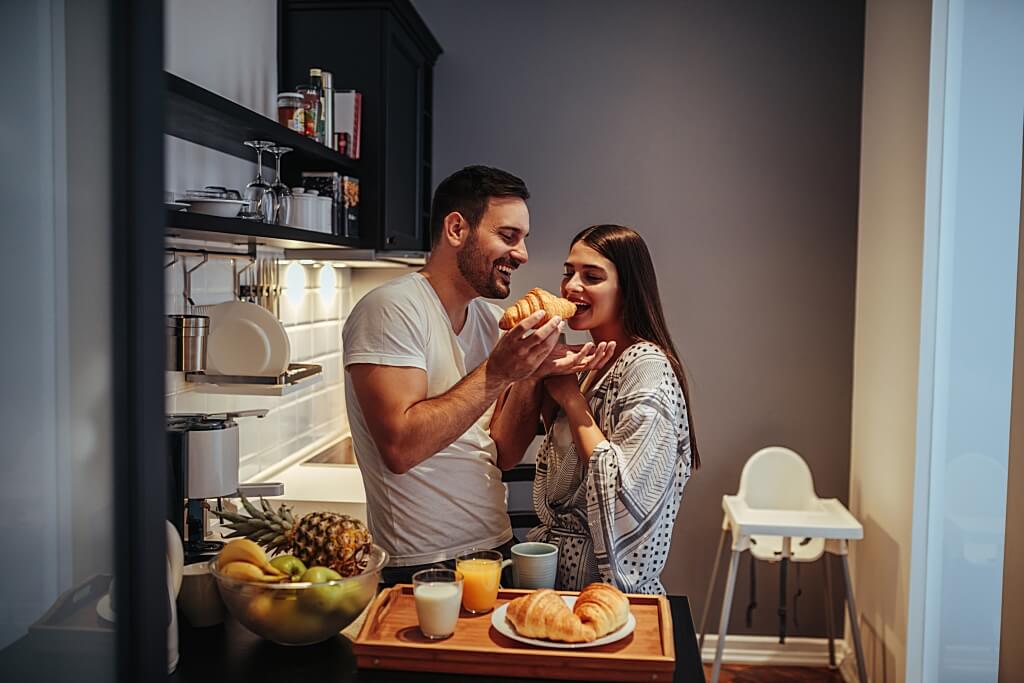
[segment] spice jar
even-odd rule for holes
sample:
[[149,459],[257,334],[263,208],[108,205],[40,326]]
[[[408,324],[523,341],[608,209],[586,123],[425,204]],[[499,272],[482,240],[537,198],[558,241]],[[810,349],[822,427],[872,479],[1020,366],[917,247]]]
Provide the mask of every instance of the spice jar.
[[302,95],[297,92],[282,92],[277,94],[278,121],[282,125],[289,129],[301,134],[305,134],[305,119]]
[[311,86],[299,86],[297,90],[302,99],[304,114],[304,128],[303,133],[305,136],[317,139],[321,110],[321,95],[319,89]]

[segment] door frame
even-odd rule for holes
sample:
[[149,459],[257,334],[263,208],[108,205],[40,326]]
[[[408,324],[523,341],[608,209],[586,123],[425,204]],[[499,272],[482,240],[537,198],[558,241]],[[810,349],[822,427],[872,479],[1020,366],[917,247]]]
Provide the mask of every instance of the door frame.
[[118,606],[117,639],[118,680],[126,682],[160,680],[167,676],[167,627],[170,611],[166,575],[166,534],[164,528],[166,485],[164,423],[163,236],[163,126],[164,106],[163,49],[163,0],[111,0],[112,184],[113,221],[111,238],[113,327],[115,546],[116,599]]

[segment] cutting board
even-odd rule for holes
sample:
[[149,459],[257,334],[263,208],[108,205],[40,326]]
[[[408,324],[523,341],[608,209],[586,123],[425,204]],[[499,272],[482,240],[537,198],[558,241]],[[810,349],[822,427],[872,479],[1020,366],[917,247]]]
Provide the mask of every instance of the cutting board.
[[[593,681],[670,681],[674,675],[675,659],[671,615],[668,600],[662,596],[628,595],[631,611],[637,622],[634,632],[619,641],[596,647],[566,650],[528,645],[502,635],[491,624],[491,613],[472,615],[463,610],[453,635],[446,640],[430,641],[419,630],[411,584],[402,584],[383,591],[371,605],[353,647],[359,668],[437,672],[485,676],[501,676]],[[530,592],[526,590],[504,589],[499,592],[498,605]],[[563,595],[578,595],[574,591]]]

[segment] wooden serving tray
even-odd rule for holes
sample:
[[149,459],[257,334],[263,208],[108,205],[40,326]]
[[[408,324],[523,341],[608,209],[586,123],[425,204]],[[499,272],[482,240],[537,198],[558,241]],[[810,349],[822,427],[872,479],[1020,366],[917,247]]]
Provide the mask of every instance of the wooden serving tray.
[[[402,584],[382,591],[368,609],[365,620],[353,647],[359,668],[452,673],[459,674],[595,681],[670,681],[676,667],[671,615],[668,601],[664,596],[628,595],[631,610],[637,623],[633,633],[616,642],[591,648],[557,649],[528,645],[504,636],[491,626],[491,612],[477,616],[462,611],[454,634],[446,640],[430,641],[420,633],[411,584]],[[530,592],[526,590],[504,589],[498,593],[498,605]],[[575,592],[561,592],[566,595],[579,595]]]

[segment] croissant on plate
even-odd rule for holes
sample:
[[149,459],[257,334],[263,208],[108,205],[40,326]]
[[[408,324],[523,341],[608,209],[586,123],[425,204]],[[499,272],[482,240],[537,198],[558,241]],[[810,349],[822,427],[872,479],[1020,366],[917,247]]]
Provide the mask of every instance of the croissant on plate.
[[578,616],[583,624],[593,626],[597,639],[618,629],[626,623],[629,613],[629,605],[628,598],[613,585],[596,582],[588,585],[581,591],[573,608],[573,612]]
[[527,294],[505,310],[504,314],[498,323],[501,330],[508,330],[536,311],[543,310],[547,313],[541,324],[556,314],[566,320],[576,314],[576,305],[566,299],[554,295],[540,288],[533,288]]
[[597,636],[593,626],[583,623],[556,592],[550,589],[541,589],[515,599],[508,604],[507,616],[519,634],[525,637],[545,639],[570,643],[589,642],[595,640]]
[[590,642],[620,628],[626,623],[629,613],[629,599],[613,585],[596,582],[588,585],[580,592],[572,611],[557,592],[550,589],[541,589],[515,599],[510,602],[507,609],[507,616],[519,634],[528,637],[573,643],[580,642]]

